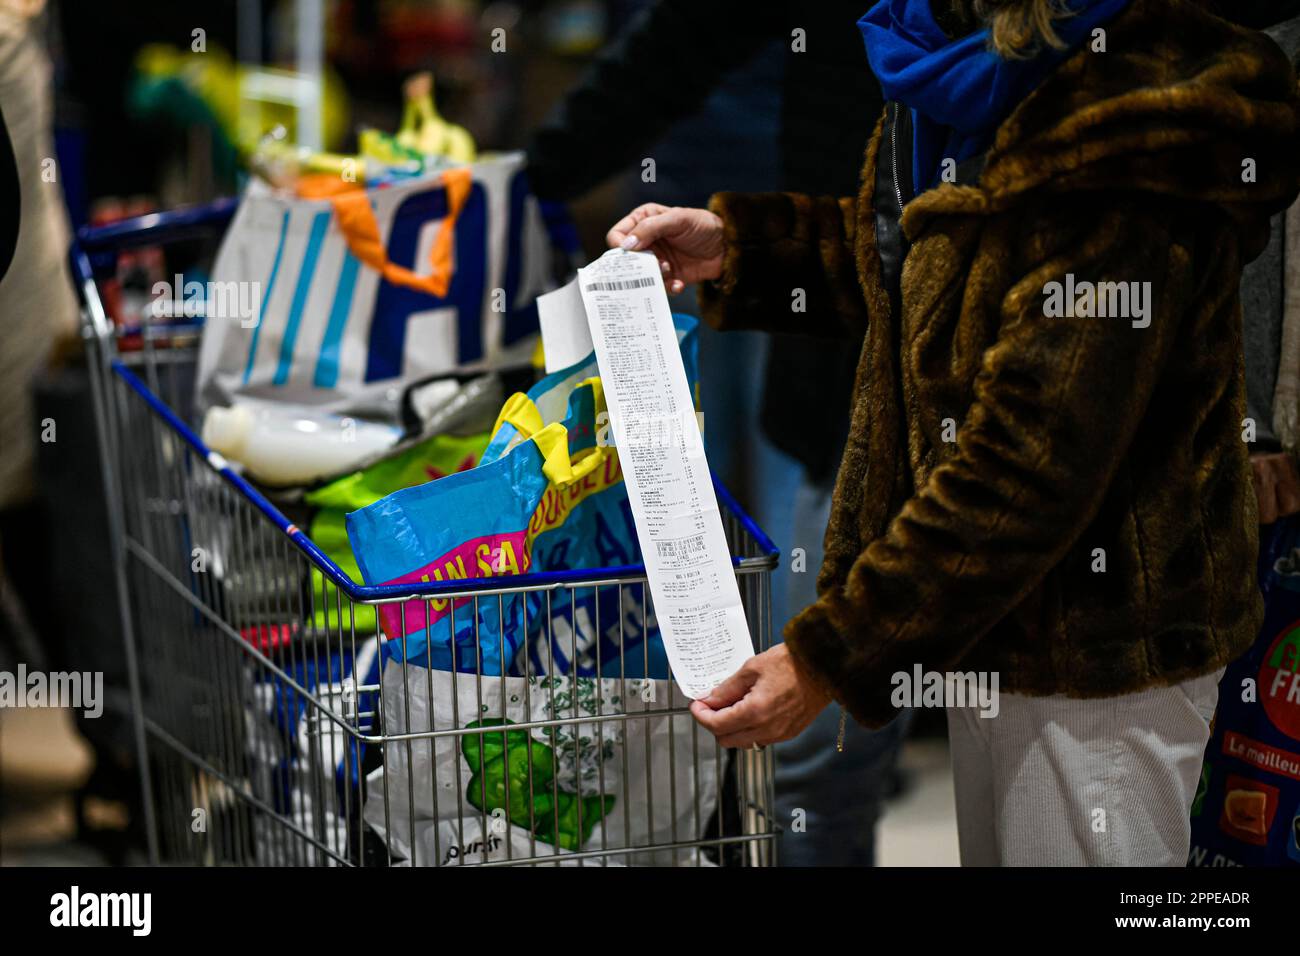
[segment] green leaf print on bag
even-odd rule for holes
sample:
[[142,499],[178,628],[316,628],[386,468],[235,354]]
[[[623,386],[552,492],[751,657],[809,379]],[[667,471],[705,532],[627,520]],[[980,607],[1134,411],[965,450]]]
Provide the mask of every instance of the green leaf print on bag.
[[[582,796],[559,789],[555,777],[554,751],[550,745],[533,739],[526,730],[465,735],[460,749],[472,772],[466,793],[469,803],[478,810],[489,813],[499,809],[506,812],[511,823],[529,830],[540,840],[567,850],[578,850],[590,836],[596,824],[611,811],[616,800],[614,796]],[[486,718],[468,724],[467,728],[511,725],[513,721],[503,718]],[[530,769],[532,782],[530,802]]]

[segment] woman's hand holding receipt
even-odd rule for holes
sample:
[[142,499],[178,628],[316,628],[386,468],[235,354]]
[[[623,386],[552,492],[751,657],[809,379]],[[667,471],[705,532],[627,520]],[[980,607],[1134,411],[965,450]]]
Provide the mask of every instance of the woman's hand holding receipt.
[[630,251],[652,251],[659,261],[667,290],[673,295],[681,293],[687,284],[715,279],[721,274],[724,245],[723,222],[717,215],[705,209],[669,207],[654,203],[639,206],[617,223],[606,235],[607,243],[611,248],[620,247]]
[[716,688],[706,697],[692,702],[690,710],[697,721],[714,735],[722,746],[738,748],[767,745],[791,739],[799,735],[830,702],[829,698],[797,668],[784,645],[778,645],[748,660],[739,671]]

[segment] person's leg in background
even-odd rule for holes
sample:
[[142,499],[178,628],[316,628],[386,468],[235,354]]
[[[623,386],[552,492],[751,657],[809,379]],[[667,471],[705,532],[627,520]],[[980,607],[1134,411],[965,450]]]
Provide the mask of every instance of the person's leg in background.
[[[772,576],[771,595],[772,641],[780,641],[784,623],[806,605],[791,606],[791,591],[781,579],[789,570],[791,544],[802,531],[796,528],[798,495],[804,482],[804,470],[800,463],[776,447],[763,431],[758,411],[762,405],[764,388],[763,367],[773,343],[772,336],[764,335],[758,342],[759,348],[746,354],[746,364],[751,373],[747,378],[747,389],[739,396],[744,410],[742,419],[749,434],[747,440],[736,447],[743,470],[738,489],[733,489],[767,535],[782,550],[780,564]],[[722,333],[728,336],[727,346],[738,333]]]
[[1190,843],[1190,815],[1223,669],[1181,683],[1116,697],[1081,700],[1057,695],[1041,698],[1002,693],[996,717],[982,718],[974,710],[948,711],[963,865],[1044,866],[1185,866]]
[[[784,829],[777,858],[782,866],[850,865],[870,866],[875,864],[875,830],[912,715],[907,709],[887,727],[872,732],[847,719],[843,752],[836,750],[841,710],[832,704],[796,739],[776,745],[776,823]],[[823,557],[823,539],[829,515],[833,477],[819,483],[805,478],[796,491],[793,503],[793,527],[789,548],[783,548],[781,567],[774,580],[774,591],[785,585],[789,614],[795,614],[816,600],[815,579]],[[803,549],[802,571],[792,570],[792,548]],[[779,639],[784,622],[773,615],[774,638]]]
[[66,262],[69,232],[60,183],[43,174],[53,155],[53,71],[42,36],[43,21],[0,16],[0,111],[4,116],[19,184],[21,214],[12,261],[0,284],[0,537],[0,572],[1,630],[13,629],[11,652],[32,665],[39,650],[25,631],[38,628],[49,605],[46,557],[49,548],[45,505],[37,491],[34,462],[41,425],[35,420],[32,387],[57,338],[74,335],[77,322],[77,305]]
[[[771,494],[767,483],[773,469],[764,467],[763,440],[758,428],[756,388],[761,381],[766,344],[763,333],[718,332],[700,323],[700,403],[703,416],[705,446],[711,468],[775,541],[780,540],[764,520],[767,516],[761,506],[762,496]],[[692,289],[670,301],[674,310],[698,316]]]
[[[719,332],[702,323],[699,330],[700,398],[704,439],[710,466],[777,545],[790,539],[792,515],[790,504],[803,472],[798,463],[776,449],[762,434],[759,417],[763,376],[770,336],[755,332]],[[669,301],[673,311],[695,316],[699,314],[694,287],[690,287]],[[785,590],[773,586],[772,615],[774,631],[785,622]]]

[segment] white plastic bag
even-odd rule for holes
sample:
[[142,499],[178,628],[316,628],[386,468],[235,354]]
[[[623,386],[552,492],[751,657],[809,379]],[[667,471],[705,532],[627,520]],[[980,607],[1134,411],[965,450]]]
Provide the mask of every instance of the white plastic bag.
[[[380,836],[388,835],[395,865],[453,865],[553,857],[557,865],[576,865],[571,851],[596,852],[701,839],[716,807],[722,751],[688,714],[590,721],[522,730],[509,730],[389,743],[384,748],[384,766],[368,776],[364,819]],[[452,673],[389,661],[382,673],[383,717],[386,734],[467,728],[473,721],[534,721],[644,713],[674,707],[690,704],[668,681],[557,677],[483,678]],[[698,849],[618,854],[584,861],[593,865],[710,865]],[[500,787],[500,781],[518,773],[519,783],[513,788]],[[430,725],[429,692],[435,704]],[[509,788],[513,796],[504,801],[498,798]]]

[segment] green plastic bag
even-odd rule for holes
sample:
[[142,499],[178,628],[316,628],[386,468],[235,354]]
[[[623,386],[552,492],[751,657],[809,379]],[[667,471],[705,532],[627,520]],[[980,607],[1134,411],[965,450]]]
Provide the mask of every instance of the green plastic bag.
[[[347,537],[345,514],[368,506],[394,492],[476,467],[490,438],[489,431],[471,436],[435,435],[396,455],[309,492],[304,497],[303,502],[315,510],[308,531],[309,536],[355,583],[364,583]],[[372,606],[343,602],[340,621],[340,606],[334,598],[327,599],[323,573],[312,569],[312,620],[315,628],[326,631],[349,633],[354,626],[358,636],[374,634],[377,629],[376,609]]]

